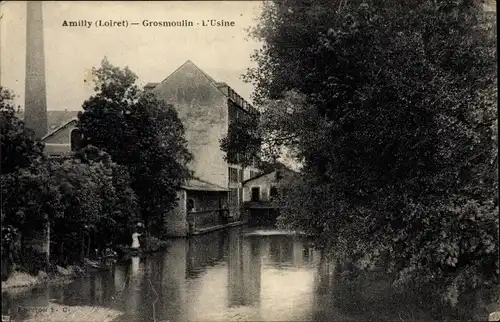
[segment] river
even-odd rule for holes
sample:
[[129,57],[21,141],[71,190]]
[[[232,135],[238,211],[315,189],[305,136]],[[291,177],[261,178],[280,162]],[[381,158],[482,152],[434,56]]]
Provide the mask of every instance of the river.
[[[313,249],[305,238],[270,229],[237,227],[187,239],[170,240],[168,248],[162,252],[147,255],[143,258],[133,257],[118,263],[111,271],[95,273],[64,285],[53,285],[27,291],[18,295],[3,294],[2,314],[16,315],[19,321],[29,315],[18,308],[45,307],[54,302],[68,308],[83,306],[110,308],[123,313],[115,321],[297,321],[366,320],[367,316],[356,316],[354,312],[359,311],[355,304],[349,305],[350,297],[342,299],[348,309],[337,309],[329,291],[333,274],[332,267],[322,262],[319,252]],[[400,315],[398,320],[409,320]],[[377,316],[377,312],[373,312],[372,319]]]

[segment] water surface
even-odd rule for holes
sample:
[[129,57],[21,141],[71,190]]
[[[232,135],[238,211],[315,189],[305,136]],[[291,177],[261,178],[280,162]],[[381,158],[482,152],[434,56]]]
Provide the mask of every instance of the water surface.
[[[360,309],[349,305],[351,300],[347,295],[336,299],[332,294],[333,267],[322,261],[319,252],[313,249],[305,237],[277,230],[237,227],[187,239],[170,240],[168,248],[163,252],[140,257],[133,257],[119,263],[110,271],[92,274],[65,285],[53,285],[18,294],[3,294],[2,313],[16,316],[21,321],[29,315],[20,308],[47,307],[51,302],[70,307],[90,306],[116,310],[124,313],[115,321],[129,321],[133,322],[154,321],[327,321],[365,320],[369,317],[355,314]],[[347,313],[341,313],[334,303],[339,300],[349,308]],[[376,311],[368,320],[378,317]]]

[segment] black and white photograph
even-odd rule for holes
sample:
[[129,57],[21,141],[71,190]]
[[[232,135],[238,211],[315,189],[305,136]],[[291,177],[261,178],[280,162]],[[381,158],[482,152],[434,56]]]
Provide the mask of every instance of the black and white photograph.
[[496,0],[308,0],[180,1],[1,1],[0,6],[0,177],[2,322],[49,322],[394,321],[500,321],[500,261],[499,238],[497,32]]

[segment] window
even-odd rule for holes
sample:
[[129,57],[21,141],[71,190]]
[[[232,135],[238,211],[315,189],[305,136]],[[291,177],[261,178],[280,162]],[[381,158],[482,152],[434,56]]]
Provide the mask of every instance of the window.
[[229,182],[238,182],[238,169],[230,167],[229,168]]
[[230,167],[229,168],[229,182],[235,182],[233,183],[239,182],[243,182],[244,180],[244,172],[242,169],[238,169]]
[[252,189],[251,200],[255,202],[255,201],[259,201],[260,199],[260,187],[252,187]]
[[192,199],[188,199],[187,202],[187,212],[191,212],[194,211],[194,200]]

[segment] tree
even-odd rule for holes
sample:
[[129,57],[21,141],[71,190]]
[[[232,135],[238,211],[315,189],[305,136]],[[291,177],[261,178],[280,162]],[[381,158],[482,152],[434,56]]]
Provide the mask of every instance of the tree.
[[57,179],[56,184],[60,187],[61,195],[61,201],[64,205],[64,215],[54,222],[54,229],[57,233],[56,240],[64,254],[74,255],[73,260],[81,255],[74,250],[78,249],[83,253],[81,242],[82,238],[87,240],[85,248],[89,248],[102,250],[107,244],[119,242],[137,218],[137,203],[135,194],[130,187],[128,174],[124,167],[112,162],[108,154],[102,151],[98,151],[95,147],[89,146],[77,152],[74,158],[53,165],[51,173]]
[[[118,243],[137,218],[137,203],[135,194],[129,184],[128,173],[124,167],[112,162],[107,154],[101,151],[95,154],[98,158],[88,157],[96,148],[89,147],[84,149],[73,159],[68,159],[63,162],[46,160],[34,164],[30,167],[2,176],[2,191],[4,212],[2,218],[2,224],[11,226],[20,230],[24,237],[39,230],[48,223],[50,225],[51,239],[56,248],[50,252],[54,255],[59,255],[51,259],[65,262],[79,260],[85,249],[94,248],[101,249],[109,243]],[[87,240],[86,245],[82,245],[82,237]]]
[[44,229],[64,254],[77,255],[81,245],[82,233],[92,234],[96,238],[92,245],[99,248],[110,242],[117,242],[137,216],[137,197],[131,188],[128,169],[113,162],[108,154],[94,147],[89,146],[79,151],[74,158],[62,162],[49,160],[43,156],[43,144],[34,140],[32,132],[15,116],[12,101],[13,95],[2,88],[1,95],[2,164],[1,185],[2,205],[2,225],[12,227],[13,231],[19,231],[23,239]]
[[34,160],[43,156],[43,145],[35,140],[33,131],[27,128],[22,120],[18,119],[15,114],[16,110],[13,103],[14,95],[7,89],[0,87],[0,124],[1,134],[0,138],[1,150],[1,170],[2,174],[6,174],[11,173],[17,169],[27,167],[34,162]]
[[[2,225],[14,227],[20,234],[21,247],[17,250],[22,252],[15,257],[21,261],[17,263],[34,275],[41,269],[46,271],[50,260],[50,239],[53,220],[64,216],[64,206],[61,202],[61,191],[56,183],[57,179],[51,175],[50,161],[43,159],[37,159],[31,165],[0,176],[2,195]],[[44,246],[42,251],[32,248],[24,242],[34,238]]]
[[297,197],[286,201],[289,206],[280,220],[284,224],[316,233],[323,247],[358,258],[360,254],[373,256],[374,260],[389,259],[388,269],[397,273],[399,283],[417,281],[427,286],[440,280],[441,294],[454,287],[463,292],[490,284],[498,278],[497,254],[498,232],[496,98],[496,64],[494,35],[486,26],[486,15],[474,1],[292,1],[267,3],[258,26],[251,33],[265,45],[253,55],[258,67],[248,71],[247,79],[257,86],[256,101],[267,107],[262,117],[272,144],[289,147],[304,164],[304,171],[311,178],[297,185]]
[[24,168],[8,174],[2,174],[2,192],[3,198],[2,202],[3,212],[2,220],[3,224],[10,225],[18,228],[22,228],[24,232],[32,231],[39,229],[45,222],[45,216],[49,216],[52,218],[62,216],[64,212],[64,208],[60,201],[61,199],[60,191],[55,183],[55,178],[50,175],[50,163],[45,161],[32,164],[29,168]]
[[257,165],[257,168],[264,173],[272,172],[273,171],[277,169],[288,169],[288,167],[284,164],[278,161],[270,161],[260,160]]
[[225,160],[231,163],[238,163],[247,166],[252,165],[254,160],[259,160],[261,157],[261,147],[262,141],[261,132],[259,126],[259,117],[252,115],[243,115],[230,122],[228,129],[228,135],[224,137],[220,140],[220,146],[222,151],[226,152]]
[[[43,144],[35,140],[33,131],[27,128],[22,120],[17,119],[13,102],[14,97],[13,93],[0,86],[0,115],[1,173],[0,177],[1,193],[1,221],[3,227],[9,226],[14,231],[20,231],[24,233],[28,230],[40,230],[47,227],[49,213],[57,214],[61,211],[57,200],[57,192],[50,189],[48,183],[48,178],[44,174],[43,162],[45,162],[43,154]],[[2,239],[2,246],[11,249],[10,241]],[[19,258],[18,254],[8,254],[9,258]],[[49,258],[44,255],[44,263]]]
[[83,107],[84,111],[79,117],[78,127],[83,135],[85,145],[92,145],[107,152],[117,164],[126,166],[131,178],[131,185],[137,196],[141,211],[147,225],[151,220],[161,224],[165,212],[173,208],[176,203],[176,190],[187,177],[191,176],[186,164],[193,158],[187,149],[187,144],[184,138],[184,128],[173,107],[157,99],[153,94],[143,92],[134,84],[137,78],[128,68],[122,70],[111,65],[105,57],[99,69],[93,68],[96,95],[84,102]]

